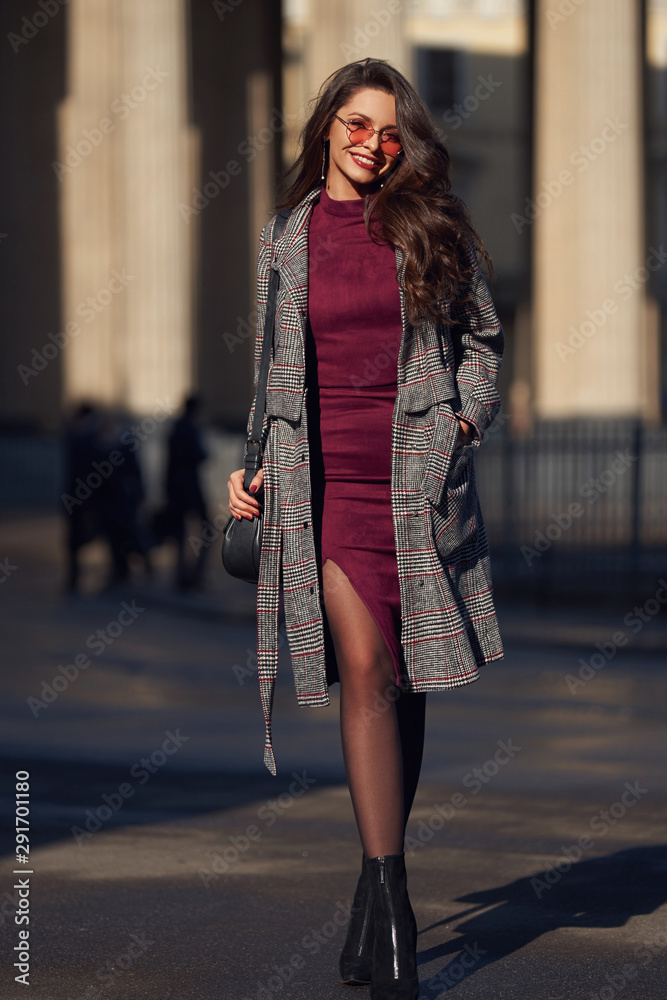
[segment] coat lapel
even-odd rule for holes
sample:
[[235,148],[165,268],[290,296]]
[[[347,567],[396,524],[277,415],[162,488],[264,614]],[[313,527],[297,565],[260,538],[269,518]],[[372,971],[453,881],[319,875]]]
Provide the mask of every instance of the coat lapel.
[[303,330],[305,335],[305,318],[308,306],[308,239],[310,216],[314,203],[319,199],[320,189],[315,187],[294,209],[283,234],[274,246],[273,261],[274,265],[280,268],[281,279],[280,290],[280,299],[284,296],[292,303],[303,318]]

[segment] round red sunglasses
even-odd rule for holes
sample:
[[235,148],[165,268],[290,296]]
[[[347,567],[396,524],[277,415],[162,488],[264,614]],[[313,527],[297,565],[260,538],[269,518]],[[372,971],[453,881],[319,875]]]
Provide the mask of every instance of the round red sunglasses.
[[363,121],[356,119],[345,121],[337,115],[333,115],[336,119],[345,125],[350,142],[355,145],[362,144],[369,139],[376,133],[380,135],[380,142],[385,152],[389,155],[396,155],[403,149],[398,133],[393,129],[376,130]]

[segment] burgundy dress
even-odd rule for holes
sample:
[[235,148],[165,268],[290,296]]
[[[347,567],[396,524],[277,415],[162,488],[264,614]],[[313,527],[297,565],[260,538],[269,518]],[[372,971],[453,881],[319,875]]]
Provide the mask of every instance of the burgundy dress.
[[314,532],[319,566],[329,558],[343,570],[377,623],[393,659],[398,684],[403,664],[400,640],[401,606],[391,500],[392,417],[397,390],[397,361],[401,339],[401,311],[394,246],[374,244],[367,234],[363,217],[364,199],[333,201],[323,188],[319,201],[314,205],[309,226],[309,316],[306,345],[306,379]]

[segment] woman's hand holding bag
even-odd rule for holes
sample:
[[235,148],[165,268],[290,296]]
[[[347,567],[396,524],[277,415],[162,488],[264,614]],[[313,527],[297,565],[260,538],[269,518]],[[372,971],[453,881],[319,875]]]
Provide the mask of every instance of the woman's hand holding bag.
[[237,470],[231,473],[228,483],[230,498],[229,506],[231,515],[224,529],[222,552],[223,565],[229,574],[253,584],[258,581],[262,539],[263,477],[263,468],[252,477],[249,487],[252,492],[245,491],[243,478],[248,474],[245,469]]

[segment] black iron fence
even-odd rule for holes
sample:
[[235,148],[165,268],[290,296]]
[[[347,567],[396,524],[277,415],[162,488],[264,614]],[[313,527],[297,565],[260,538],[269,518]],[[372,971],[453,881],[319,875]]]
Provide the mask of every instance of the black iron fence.
[[[527,437],[513,437],[507,415],[501,412],[486,434],[483,446],[475,454],[477,485],[491,551],[494,586],[509,593],[542,598],[573,596],[588,599],[609,595],[649,593],[656,590],[662,577],[667,581],[667,426],[651,428],[627,419],[597,421],[590,419],[540,422]],[[15,514],[32,506],[62,512],[63,450],[58,439],[0,437],[0,508]],[[207,466],[207,493],[214,509],[226,501],[228,473],[239,465],[243,442],[242,436],[210,433],[211,462]],[[140,452],[150,495],[159,493],[160,442],[150,439]]]
[[494,584],[548,596],[557,592],[593,595],[649,587],[667,572],[667,427],[646,427],[639,421],[624,419],[598,421],[590,419],[539,422],[526,437],[513,437],[507,417],[502,412],[488,431],[483,446],[476,455],[477,484],[492,557]]

